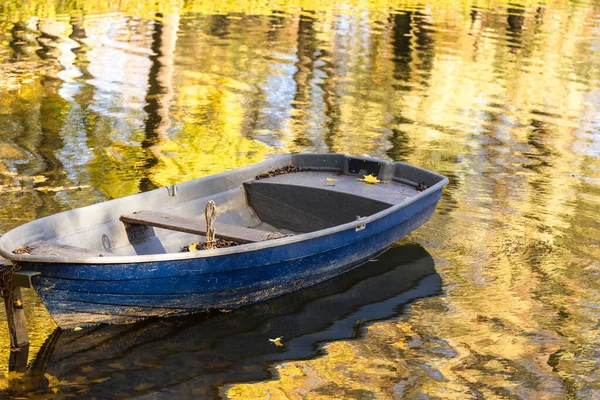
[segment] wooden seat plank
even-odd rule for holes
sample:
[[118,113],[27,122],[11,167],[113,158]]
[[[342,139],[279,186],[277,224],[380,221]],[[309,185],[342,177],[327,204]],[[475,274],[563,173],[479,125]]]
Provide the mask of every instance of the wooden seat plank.
[[[123,215],[119,218],[122,222],[130,224],[151,226],[159,228],[201,235],[206,235],[206,222],[204,218],[198,218],[182,217],[175,215],[154,211],[143,210],[133,214]],[[213,225],[215,232],[215,237],[242,243],[251,243],[261,241],[267,232],[255,229],[216,222]]]

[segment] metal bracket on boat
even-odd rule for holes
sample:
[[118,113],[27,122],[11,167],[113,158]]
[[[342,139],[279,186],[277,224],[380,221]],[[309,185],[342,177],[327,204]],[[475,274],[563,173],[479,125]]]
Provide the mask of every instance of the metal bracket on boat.
[[364,175],[371,174],[378,177],[381,167],[381,163],[376,161],[357,158],[348,158],[348,172],[355,174],[359,174],[362,170]]
[[175,196],[177,193],[177,189],[178,191],[177,185],[173,184],[174,185],[168,186],[166,187],[169,196]]
[[[357,226],[355,229],[356,232],[360,231],[366,228],[366,223],[364,223],[362,224]],[[363,217],[357,216],[357,221],[366,218],[364,217]]]
[[34,276],[40,275],[40,272],[34,271],[19,271],[14,273],[13,281],[14,281],[15,286],[19,287],[28,288],[33,288],[32,281],[31,283],[31,278]]

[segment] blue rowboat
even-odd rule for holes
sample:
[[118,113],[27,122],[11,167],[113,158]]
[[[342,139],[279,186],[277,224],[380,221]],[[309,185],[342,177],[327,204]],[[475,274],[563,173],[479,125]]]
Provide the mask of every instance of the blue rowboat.
[[[435,173],[402,163],[336,154],[300,154],[280,156],[254,165],[160,189],[57,214],[28,223],[0,237],[0,254],[25,270],[39,272],[32,280],[33,285],[59,327],[68,328],[89,324],[123,322],[146,317],[180,314],[209,309],[229,309],[266,300],[328,280],[368,261],[428,220],[434,212],[447,178]],[[219,248],[190,251],[183,250],[204,247],[212,224]],[[219,215],[214,222],[210,215],[204,218],[206,207],[213,200]],[[369,177],[377,177],[378,183],[368,184]]]

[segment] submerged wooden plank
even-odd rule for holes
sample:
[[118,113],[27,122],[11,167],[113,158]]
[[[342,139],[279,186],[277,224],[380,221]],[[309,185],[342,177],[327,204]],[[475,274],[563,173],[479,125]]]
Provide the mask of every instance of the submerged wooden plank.
[[[121,215],[120,220],[125,223],[150,226],[200,235],[206,235],[206,222],[204,218],[196,218],[182,217],[175,215],[154,211],[149,211],[143,210],[136,213],[127,215]],[[268,232],[239,226],[215,222],[213,225],[216,237],[241,243],[250,243],[262,241]]]

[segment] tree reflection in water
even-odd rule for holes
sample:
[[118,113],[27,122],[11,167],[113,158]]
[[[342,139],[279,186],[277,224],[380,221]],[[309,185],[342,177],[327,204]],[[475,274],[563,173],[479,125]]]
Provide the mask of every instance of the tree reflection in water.
[[[408,238],[431,252],[444,282],[443,295],[417,301],[400,319],[374,324],[360,341],[332,343],[323,356],[313,360],[287,362],[277,367],[279,379],[224,388],[221,395],[247,397],[257,393],[306,397],[516,397],[597,398],[598,306],[600,141],[598,121],[600,78],[598,4],[592,1],[512,2],[439,1],[245,2],[158,1],[56,2],[7,0],[0,11],[0,232],[49,214],[254,163],[276,153],[308,151],[365,154],[411,163],[442,173],[451,179],[434,218]],[[34,293],[24,293],[31,330],[31,353],[34,357],[55,327]],[[220,371],[233,370],[235,362],[225,357]],[[8,340],[3,340],[0,353],[8,360]],[[4,325],[0,337],[9,338]]]

